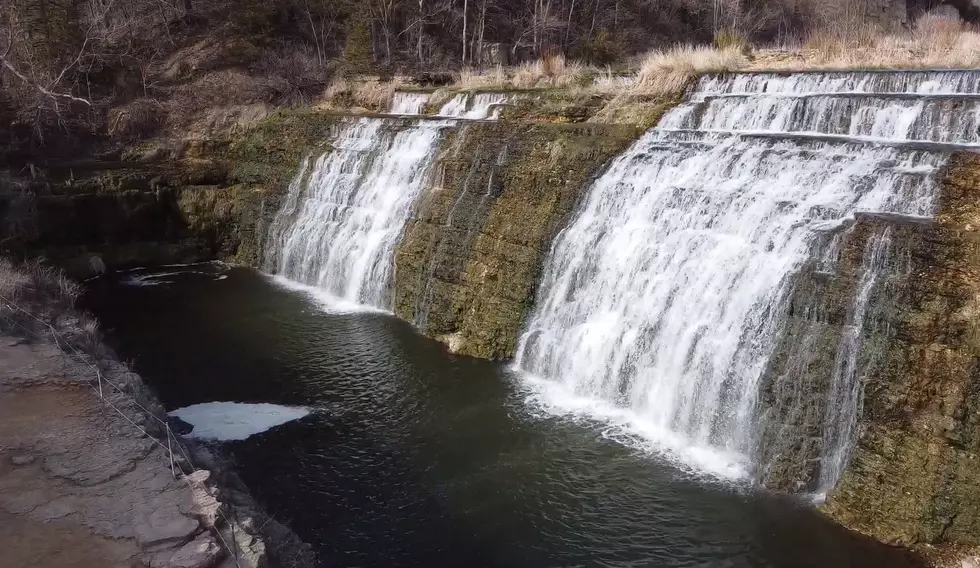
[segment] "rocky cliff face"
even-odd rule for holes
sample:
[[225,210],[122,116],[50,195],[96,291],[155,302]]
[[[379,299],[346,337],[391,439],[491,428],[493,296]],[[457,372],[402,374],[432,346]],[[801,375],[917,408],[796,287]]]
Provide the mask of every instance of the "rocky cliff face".
[[[441,340],[460,353],[490,358],[509,358],[532,297],[545,252],[592,177],[643,130],[637,125],[653,123],[674,102],[673,98],[646,99],[618,106],[614,115],[597,117],[605,101],[548,95],[506,109],[510,116],[499,122],[472,122],[448,131],[442,140],[433,176],[416,206],[397,251],[393,293],[395,314],[415,323],[423,333]],[[48,180],[27,195],[26,205],[12,198],[6,203],[7,219],[19,215],[22,233],[7,246],[28,255],[49,257],[80,277],[90,274],[92,256],[101,259],[110,269],[216,259],[260,267],[267,229],[303,157],[324,154],[339,123],[350,118],[342,113],[282,110],[233,135],[156,142],[132,150],[117,163],[105,163],[81,179]]]
[[840,403],[832,394],[832,381],[846,363],[839,354],[849,329],[853,333],[860,287],[868,285],[868,255],[875,240],[888,239],[877,280],[869,289],[853,361],[861,390],[854,427],[856,441],[822,510],[848,527],[882,541],[897,544],[980,543],[980,424],[980,374],[980,158],[976,154],[955,154],[943,174],[938,212],[934,221],[883,215],[859,215],[855,221],[825,235],[818,256],[795,278],[789,310],[781,338],[763,378],[762,404],[766,411],[758,477],[768,488],[798,492],[829,491],[821,471],[827,468],[826,418]]
[[954,155],[945,173],[940,207],[934,223],[909,231],[908,277],[894,300],[895,306],[887,343],[882,343],[878,370],[868,375],[864,387],[865,396],[858,441],[848,468],[824,508],[827,513],[847,526],[884,541],[904,544],[947,541],[972,544],[980,543],[980,385],[980,185],[980,158],[973,154]]
[[324,148],[334,116],[284,112],[270,116],[247,131],[228,130],[180,139],[155,140],[127,151],[122,155],[46,171],[24,179],[0,178],[0,250],[16,256],[43,257],[62,266],[75,277],[87,277],[100,262],[110,269],[205,261],[215,259],[255,265],[261,253],[263,219],[275,212],[264,204],[286,186],[303,153]]

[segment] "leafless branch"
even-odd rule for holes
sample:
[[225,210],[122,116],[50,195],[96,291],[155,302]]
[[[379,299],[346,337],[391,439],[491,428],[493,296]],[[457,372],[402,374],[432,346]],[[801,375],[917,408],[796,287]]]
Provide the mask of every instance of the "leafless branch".
[[82,103],[88,106],[92,106],[91,102],[85,99],[77,97],[67,93],[58,93],[50,90],[32,81],[20,72],[4,57],[0,59],[0,63],[14,75],[27,84],[33,87],[43,94],[53,98],[62,98]]

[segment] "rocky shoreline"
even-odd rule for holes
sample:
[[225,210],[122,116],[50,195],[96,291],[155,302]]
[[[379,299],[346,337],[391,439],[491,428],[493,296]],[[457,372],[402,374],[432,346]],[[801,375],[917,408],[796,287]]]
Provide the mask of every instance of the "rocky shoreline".
[[[0,465],[0,544],[15,566],[147,566],[152,568],[271,567],[305,567],[314,565],[314,552],[286,527],[262,512],[224,458],[207,447],[173,435],[168,442],[165,411],[137,375],[102,344],[94,320],[59,302],[12,300],[9,291],[0,302]],[[101,372],[103,400],[99,397],[98,376]],[[168,445],[178,458],[172,465]]]

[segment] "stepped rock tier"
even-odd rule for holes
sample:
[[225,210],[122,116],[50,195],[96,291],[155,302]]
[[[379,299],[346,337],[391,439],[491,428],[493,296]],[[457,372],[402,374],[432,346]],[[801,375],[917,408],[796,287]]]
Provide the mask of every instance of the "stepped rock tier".
[[[516,365],[534,377],[557,407],[581,413],[584,400],[593,402],[596,414],[613,415],[626,431],[646,439],[689,466],[724,476],[746,476],[772,488],[831,497],[826,509],[851,526],[892,542],[936,541],[953,529],[965,540],[976,541],[972,470],[962,466],[974,457],[978,441],[962,421],[971,407],[969,379],[977,356],[966,315],[974,308],[974,280],[948,277],[952,258],[970,258],[976,245],[963,237],[977,231],[971,208],[961,203],[976,186],[958,181],[976,160],[972,154],[959,156],[948,167],[949,152],[978,143],[978,75],[977,71],[852,74],[747,75],[703,78],[687,99],[615,161],[588,190],[571,223],[558,235],[546,262],[537,300],[518,347]],[[951,318],[966,329],[940,330],[934,318]],[[975,271],[968,260],[960,269]],[[938,387],[944,400],[932,399]]]
[[[394,311],[459,351],[481,353],[490,338],[490,354],[508,355],[516,335],[515,366],[552,410],[593,414],[639,442],[694,470],[830,499],[828,511],[859,512],[845,501],[865,492],[847,489],[867,483],[853,468],[882,449],[869,444],[875,425],[866,410],[879,403],[866,388],[893,372],[909,285],[924,269],[918,255],[949,203],[941,183],[951,152],[979,143],[980,75],[973,72],[908,72],[898,73],[755,74],[702,78],[683,101],[615,158],[558,209],[525,216],[528,201],[498,214],[515,192],[510,167],[523,138],[473,133],[494,130],[493,123],[466,120],[497,118],[505,95],[452,98],[437,114],[454,120],[360,119],[340,127],[331,152],[304,162],[271,228],[267,257],[271,269],[348,301]],[[408,94],[397,97],[392,114],[411,114],[425,107],[423,97]],[[535,219],[541,222],[525,254],[516,232],[501,240],[511,224],[527,232]],[[918,541],[920,525],[889,539]],[[878,536],[879,523],[848,521]],[[511,318],[471,317],[474,312],[518,314]],[[891,508],[886,490],[876,505]],[[502,290],[497,280],[523,283]],[[506,265],[519,258],[529,271]]]

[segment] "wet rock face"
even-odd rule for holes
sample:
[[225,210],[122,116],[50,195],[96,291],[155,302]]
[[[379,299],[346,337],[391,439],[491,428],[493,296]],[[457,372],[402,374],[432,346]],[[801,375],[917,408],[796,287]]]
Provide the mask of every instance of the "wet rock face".
[[394,290],[396,315],[416,324],[426,335],[442,340],[455,352],[487,358],[506,358],[512,356],[521,325],[533,299],[543,260],[553,237],[567,219],[591,179],[605,163],[637,136],[633,127],[598,125],[517,124],[501,122],[466,125],[448,135],[434,168],[434,179],[417,204],[397,251]]
[[888,341],[881,345],[881,361],[865,378],[863,411],[858,426],[859,436],[846,471],[823,509],[843,524],[884,541],[904,544],[946,541],[973,544],[980,542],[980,157],[972,154],[955,154],[946,170],[935,224],[922,228],[910,243],[909,276],[894,298],[897,308],[891,320]]
[[[757,477],[767,488],[793,492],[815,493],[828,490],[840,474],[831,470],[846,463],[846,447],[840,464],[835,463],[835,441],[850,439],[851,435],[826,436],[828,427],[840,427],[841,419],[837,406],[844,406],[844,401],[835,399],[834,380],[842,378],[851,363],[855,380],[859,382],[880,372],[884,350],[895,338],[894,322],[906,300],[907,283],[911,275],[910,252],[920,248],[927,225],[903,216],[859,214],[856,220],[822,235],[812,258],[794,278],[781,335],[769,361],[760,386],[762,418]],[[887,250],[877,274],[869,274],[868,254],[876,240],[887,239]],[[862,286],[868,286],[867,302],[860,303]],[[858,399],[857,411],[860,416],[861,407]]]

